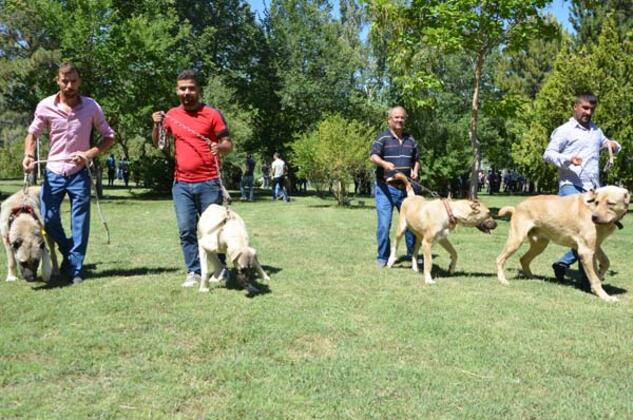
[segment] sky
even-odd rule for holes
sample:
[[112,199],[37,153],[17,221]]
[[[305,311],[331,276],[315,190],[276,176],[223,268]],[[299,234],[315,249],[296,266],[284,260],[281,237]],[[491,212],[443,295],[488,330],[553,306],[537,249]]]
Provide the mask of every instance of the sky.
[[[568,32],[574,32],[569,21],[569,16],[570,0],[554,0],[545,10],[553,13],[559,21]],[[248,0],[248,1],[255,12],[261,13],[264,9],[265,5],[269,5],[271,0]]]

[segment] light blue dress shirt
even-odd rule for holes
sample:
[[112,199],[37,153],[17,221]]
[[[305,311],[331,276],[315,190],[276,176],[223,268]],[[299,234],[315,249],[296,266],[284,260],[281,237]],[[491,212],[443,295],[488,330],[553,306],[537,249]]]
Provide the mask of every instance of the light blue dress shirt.
[[[595,124],[590,123],[589,127],[584,127],[572,117],[568,122],[555,129],[551,134],[550,141],[543,155],[546,161],[554,164],[558,169],[560,179],[559,187],[569,184],[581,187],[587,191],[600,187],[600,174],[599,159],[601,149],[606,146],[608,140],[600,129]],[[571,163],[572,156],[578,156],[582,158],[582,165],[575,165]],[[616,146],[613,153],[619,153],[621,146],[615,141]]]

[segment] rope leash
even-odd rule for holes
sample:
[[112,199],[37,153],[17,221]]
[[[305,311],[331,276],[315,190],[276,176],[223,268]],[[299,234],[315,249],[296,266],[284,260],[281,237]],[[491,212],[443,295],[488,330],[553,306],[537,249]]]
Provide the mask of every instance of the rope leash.
[[[218,154],[212,152],[218,172],[219,177],[218,178],[223,197],[223,203],[227,208],[227,210],[231,203],[231,198],[223,183],[223,174],[222,167],[219,160]],[[174,118],[164,113],[163,114],[165,119],[169,119],[175,124],[189,133],[205,141],[211,150],[212,140],[209,138],[201,134]],[[163,151],[167,146],[167,134],[165,129],[162,124],[159,127],[159,132],[158,147]]]
[[[94,166],[92,160],[80,155],[76,155],[83,159],[86,168],[88,172],[91,183],[92,188],[95,193],[95,197],[98,214],[104,226],[106,232],[107,242],[108,246],[111,242],[111,238],[109,228],[106,220],[103,214],[100,204],[99,197],[97,193],[96,183],[93,175],[90,168],[92,166]],[[34,161],[34,165],[43,163],[52,162],[57,162],[68,161],[73,158],[65,157],[67,158],[61,158],[40,160]],[[28,173],[25,173],[23,191],[25,194],[30,186]]]

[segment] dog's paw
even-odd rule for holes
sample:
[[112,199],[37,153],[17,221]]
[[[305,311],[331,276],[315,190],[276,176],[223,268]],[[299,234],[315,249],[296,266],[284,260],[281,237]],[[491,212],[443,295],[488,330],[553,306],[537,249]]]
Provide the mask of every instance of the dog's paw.
[[203,293],[207,293],[211,290],[207,287],[201,287],[200,289],[199,287],[199,292]]
[[264,281],[269,281],[271,280],[269,276],[268,275],[264,275],[263,278]]
[[13,282],[18,280],[18,278],[14,275],[9,275],[6,277],[6,281],[9,282]]
[[436,284],[436,280],[435,282],[432,278],[429,278],[425,279],[425,284],[430,285]]

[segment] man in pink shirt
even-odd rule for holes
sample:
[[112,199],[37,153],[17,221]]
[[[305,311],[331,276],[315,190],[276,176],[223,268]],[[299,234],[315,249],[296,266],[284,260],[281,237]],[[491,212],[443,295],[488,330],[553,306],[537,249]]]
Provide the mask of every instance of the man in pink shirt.
[[[42,100],[37,107],[25,141],[25,155],[22,163],[25,172],[30,172],[34,169],[36,141],[45,128],[49,131],[50,149],[41,192],[41,211],[47,233],[55,240],[64,259],[61,268],[62,274],[66,276],[75,284],[83,282],[83,266],[88,242],[90,218],[90,194],[91,182],[86,163],[113,145],[115,133],[106,121],[102,110],[96,101],[79,93],[81,81],[79,69],[73,63],[64,63],[59,67],[56,81],[59,87],[59,92]],[[63,229],[60,216],[60,207],[66,193],[69,197],[71,206],[71,237],[67,237]],[[91,146],[90,139],[93,126],[101,134],[102,140],[95,146]]]

